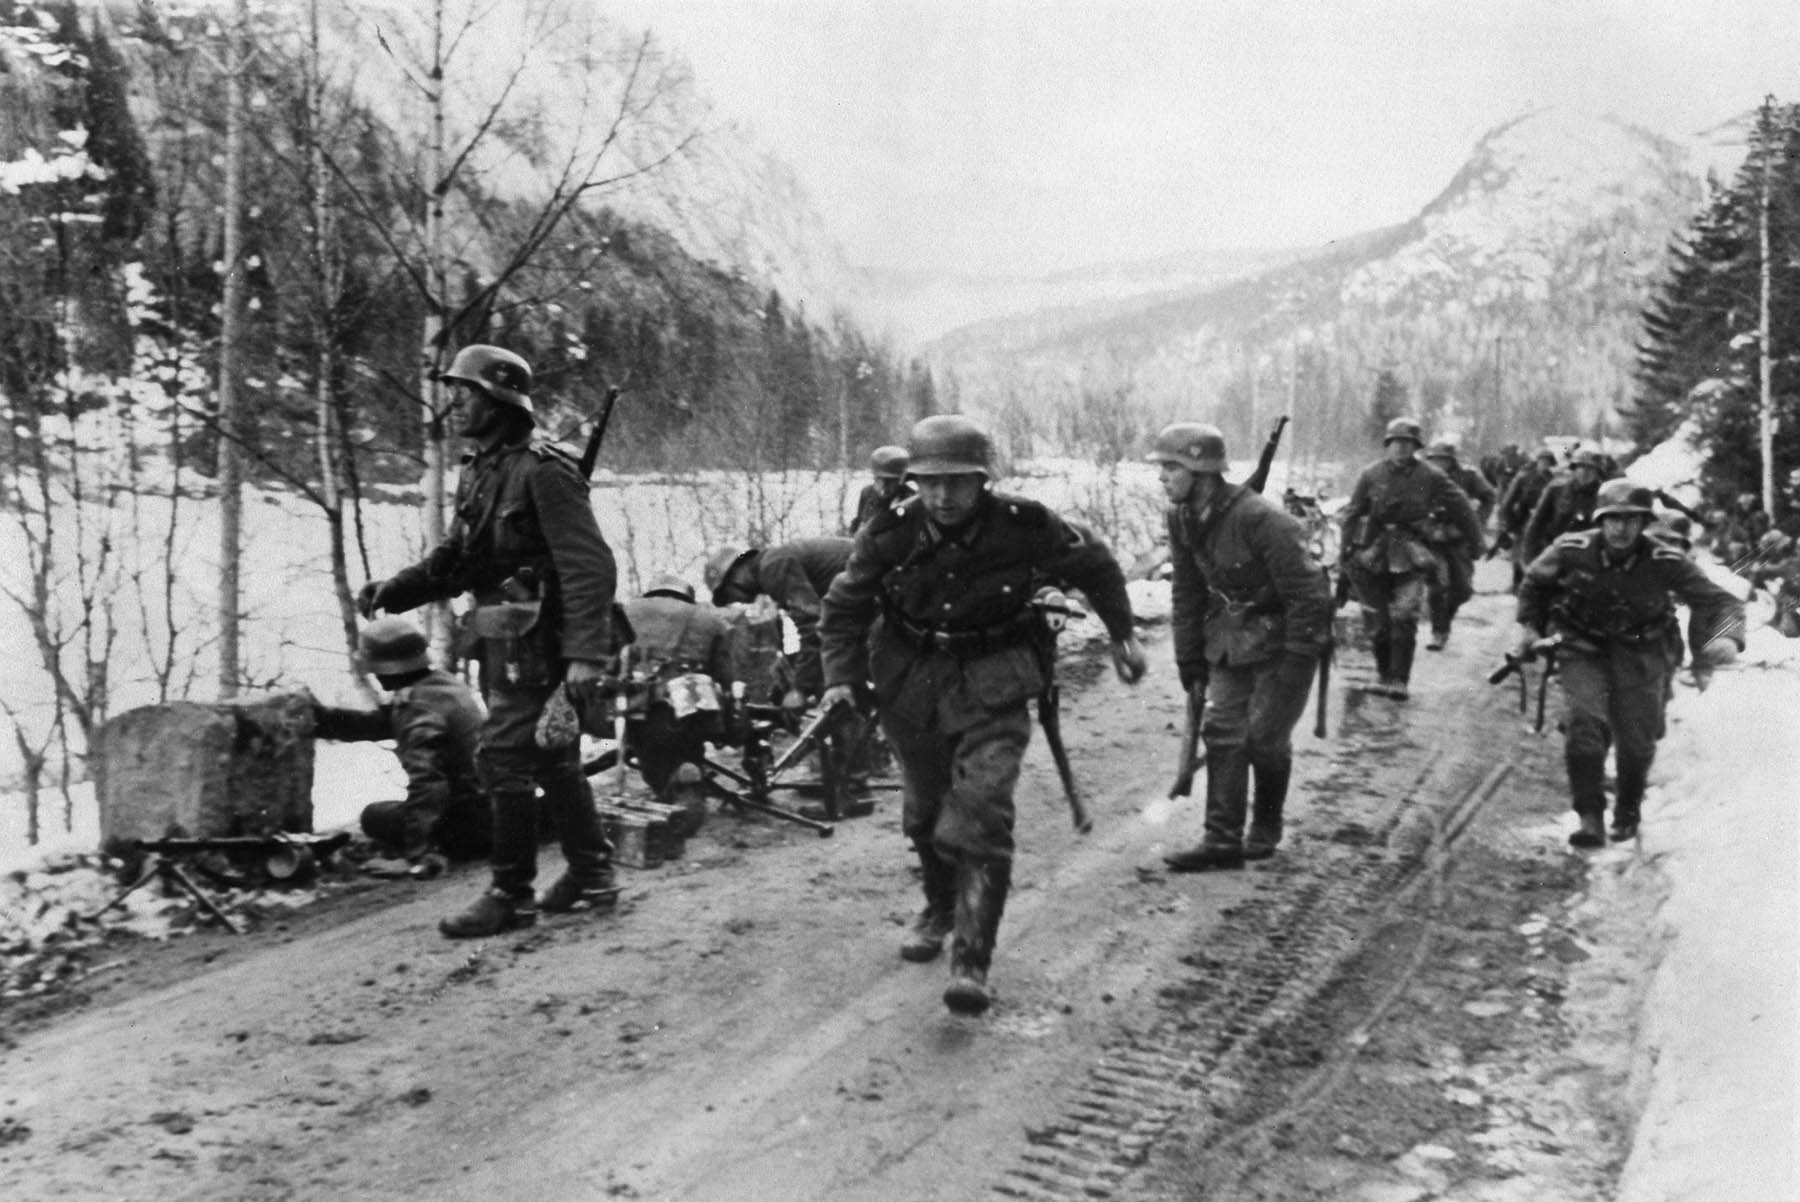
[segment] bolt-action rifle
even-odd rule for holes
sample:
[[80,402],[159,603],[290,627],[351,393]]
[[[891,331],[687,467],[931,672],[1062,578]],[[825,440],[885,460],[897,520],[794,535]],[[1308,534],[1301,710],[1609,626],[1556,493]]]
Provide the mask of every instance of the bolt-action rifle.
[[591,479],[609,423],[621,390],[616,384],[608,387],[598,411],[594,425],[590,432],[579,461],[579,469],[584,480]]
[[1199,767],[1204,763],[1205,753],[1201,737],[1201,725],[1208,683],[1203,679],[1191,686],[1187,692],[1185,720],[1179,749],[1175,781],[1169,793],[1170,799],[1190,796],[1194,778]]
[[1290,420],[1289,416],[1282,415],[1261,451],[1257,467],[1246,481],[1245,487],[1256,493],[1262,493],[1269,477],[1273,462],[1278,451],[1284,429]]
[[1060,725],[1060,686],[1055,673],[1055,638],[1069,620],[1085,618],[1086,614],[1058,589],[1047,587],[1040,590],[1030,603],[1042,620],[1042,637],[1038,646],[1041,669],[1046,683],[1038,698],[1038,717],[1068,804],[1073,827],[1078,833],[1087,834],[1092,830],[1092,820],[1075,780]]

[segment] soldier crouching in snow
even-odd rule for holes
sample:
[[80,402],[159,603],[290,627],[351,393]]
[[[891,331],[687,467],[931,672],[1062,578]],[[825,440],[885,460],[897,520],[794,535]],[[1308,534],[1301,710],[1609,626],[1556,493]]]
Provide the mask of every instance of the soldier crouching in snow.
[[1565,761],[1573,807],[1581,824],[1568,841],[1577,848],[1601,847],[1606,842],[1604,779],[1608,747],[1616,746],[1617,790],[1611,836],[1617,842],[1635,837],[1657,741],[1662,733],[1666,674],[1671,670],[1665,639],[1673,608],[1671,593],[1690,608],[1688,639],[1697,669],[1730,661],[1745,644],[1744,607],[1682,553],[1644,534],[1654,515],[1652,492],[1621,478],[1601,485],[1593,512],[1600,528],[1562,535],[1528,566],[1518,595],[1518,656],[1530,659],[1543,638],[1558,637],[1557,657],[1565,702]]
[[391,741],[408,781],[405,800],[375,802],[365,807],[359,819],[364,834],[374,842],[383,858],[407,861],[414,876],[436,875],[443,867],[440,857],[457,860],[485,857],[491,845],[492,821],[488,797],[475,772],[475,753],[485,715],[477,698],[462,680],[430,666],[424,633],[407,619],[388,617],[369,622],[359,637],[359,657],[390,697],[375,711],[314,706],[315,736],[334,741]]
[[1111,635],[1115,669],[1130,684],[1145,671],[1121,570],[1108,548],[1084,536],[1040,503],[991,491],[992,443],[983,427],[963,415],[938,415],[916,423],[909,438],[909,476],[918,483],[919,494],[878,514],[860,530],[848,564],[826,594],[820,627],[826,688],[822,704],[849,702],[866,681],[872,681],[884,731],[901,764],[904,793],[902,828],[920,858],[926,904],[900,954],[909,961],[931,961],[952,935],[951,977],[944,1003],[957,1013],[981,1013],[991,1002],[986,980],[1013,867],[1014,790],[1030,732],[1029,701],[1044,690],[1051,667],[1033,598],[1041,584],[1082,590]]

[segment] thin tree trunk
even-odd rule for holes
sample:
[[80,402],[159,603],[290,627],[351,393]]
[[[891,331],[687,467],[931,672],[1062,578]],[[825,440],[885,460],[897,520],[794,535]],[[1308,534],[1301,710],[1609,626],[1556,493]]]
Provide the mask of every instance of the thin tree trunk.
[[242,481],[240,404],[237,383],[243,292],[241,215],[243,195],[244,84],[248,15],[247,0],[236,0],[227,82],[227,124],[224,213],[224,250],[225,276],[220,344],[218,397],[219,419],[220,560],[219,601],[220,648],[218,686],[221,699],[236,696],[241,676],[240,634]]

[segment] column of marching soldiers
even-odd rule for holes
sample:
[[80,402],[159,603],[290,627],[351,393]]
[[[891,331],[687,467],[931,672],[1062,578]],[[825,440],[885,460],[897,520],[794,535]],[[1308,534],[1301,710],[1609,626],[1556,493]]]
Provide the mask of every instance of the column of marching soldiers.
[[[361,823],[374,848],[417,876],[441,870],[442,858],[488,858],[491,882],[470,906],[439,923],[447,938],[489,937],[534,923],[539,912],[607,911],[618,899],[610,849],[580,757],[579,732],[607,735],[624,712],[637,770],[663,801],[703,815],[706,747],[733,739],[731,628],[719,607],[770,596],[794,622],[800,647],[783,707],[875,717],[902,778],[902,832],[915,853],[925,902],[898,951],[906,961],[933,961],[950,945],[949,1008],[976,1015],[991,1004],[988,971],[1012,877],[1016,785],[1031,730],[1029,703],[1053,681],[1055,624],[1040,599],[1046,589],[1079,591],[1106,630],[1117,676],[1134,685],[1147,670],[1119,561],[1096,534],[1035,500],[996,491],[993,442],[978,421],[957,414],[924,418],[901,445],[878,448],[848,536],[808,538],[777,547],[718,550],[705,563],[711,606],[678,576],[656,578],[641,596],[616,605],[617,574],[575,455],[537,433],[530,365],[502,347],[468,345],[442,377],[455,387],[457,431],[468,442],[448,535],[420,561],[361,588],[361,659],[388,695],[376,713],[316,708],[321,738],[393,739],[409,780],[406,799],[369,806]],[[1606,755],[1615,753],[1611,838],[1633,839],[1673,673],[1685,652],[1674,603],[1689,607],[1686,647],[1702,672],[1743,648],[1744,607],[1689,558],[1686,519],[1657,522],[1655,493],[1626,481],[1598,450],[1524,455],[1512,444],[1475,471],[1448,441],[1427,446],[1419,423],[1399,418],[1386,427],[1382,457],[1362,471],[1340,516],[1337,563],[1321,564],[1290,489],[1286,505],[1260,495],[1266,467],[1248,484],[1229,484],[1226,443],[1216,426],[1186,421],[1162,429],[1149,451],[1165,494],[1174,661],[1205,756],[1204,830],[1197,844],[1165,858],[1174,872],[1234,869],[1277,854],[1293,756],[1292,733],[1333,643],[1334,611],[1354,600],[1374,658],[1376,695],[1407,701],[1421,623],[1428,651],[1444,648],[1481,556],[1510,552],[1517,607],[1516,663],[1553,657],[1565,697],[1565,759],[1580,848],[1605,844]],[[468,594],[454,650],[474,666],[484,706],[459,677],[432,667],[424,634],[400,612]],[[544,827],[558,839],[567,869],[540,894],[533,888]]]

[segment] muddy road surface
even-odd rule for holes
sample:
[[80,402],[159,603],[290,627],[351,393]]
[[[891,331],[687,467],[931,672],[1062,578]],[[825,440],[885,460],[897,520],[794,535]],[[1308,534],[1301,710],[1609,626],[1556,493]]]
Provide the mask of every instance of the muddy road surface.
[[10,1032],[0,1053],[0,1195],[8,1199],[793,1199],[1537,1198],[1603,1198],[1629,1135],[1629,1018],[1640,947],[1623,937],[1600,952],[1575,918],[1593,868],[1567,850],[1558,740],[1530,732],[1513,692],[1483,682],[1508,639],[1509,598],[1490,591],[1470,603],[1446,652],[1421,654],[1410,702],[1373,695],[1367,653],[1346,647],[1339,660],[1325,741],[1301,725],[1288,837],[1276,859],[1238,872],[1168,875],[1160,855],[1199,838],[1200,800],[1165,801],[1181,708],[1163,627],[1148,631],[1154,674],[1130,690],[1089,662],[1075,666],[1064,721],[1096,825],[1087,838],[1073,833],[1047,753],[1034,743],[1020,793],[1021,854],[992,977],[997,1004],[981,1019],[953,1017],[940,1002],[947,966],[904,964],[895,953],[918,898],[893,793],[827,839],[763,817],[716,812],[679,861],[632,872],[615,915],[547,918],[531,930],[464,944],[441,939],[435,921],[480,891],[477,869],[429,882],[375,882],[237,938],[211,930],[127,949],[120,962]]

